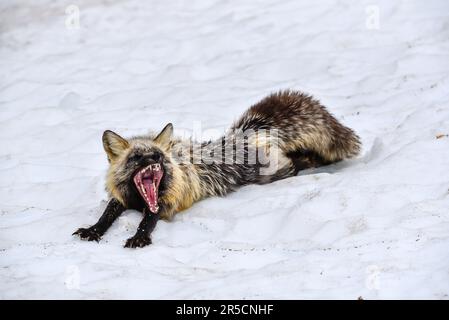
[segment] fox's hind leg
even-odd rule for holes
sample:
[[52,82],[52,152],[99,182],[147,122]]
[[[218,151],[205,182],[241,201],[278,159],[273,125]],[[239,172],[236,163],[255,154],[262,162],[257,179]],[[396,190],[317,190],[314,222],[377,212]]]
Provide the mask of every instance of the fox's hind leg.
[[299,171],[311,168],[315,168],[326,165],[330,164],[331,162],[326,160],[316,152],[308,150],[297,150],[297,151],[286,153],[287,157],[291,160],[295,168],[295,176]]
[[89,241],[93,241],[94,240],[98,242],[106,231],[107,231],[112,224],[126,209],[118,200],[112,198],[109,202],[103,214],[100,218],[97,223],[92,226],[88,228],[80,228],[72,234],[75,235],[79,235],[81,239],[85,239]]

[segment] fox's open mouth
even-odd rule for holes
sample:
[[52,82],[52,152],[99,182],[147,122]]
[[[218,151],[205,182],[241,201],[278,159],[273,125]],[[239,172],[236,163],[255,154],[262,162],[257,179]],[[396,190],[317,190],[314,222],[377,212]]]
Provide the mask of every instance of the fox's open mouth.
[[138,171],[134,176],[134,182],[139,192],[146,203],[151,212],[155,214],[159,211],[158,200],[158,191],[161,180],[164,173],[162,166],[158,163],[148,166]]

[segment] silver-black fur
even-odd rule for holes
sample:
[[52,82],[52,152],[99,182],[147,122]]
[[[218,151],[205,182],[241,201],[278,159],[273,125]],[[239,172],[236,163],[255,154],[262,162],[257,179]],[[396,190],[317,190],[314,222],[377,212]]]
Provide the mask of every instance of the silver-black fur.
[[[103,134],[103,144],[110,163],[106,181],[106,188],[110,196],[110,201],[105,212],[98,222],[92,227],[79,229],[75,233],[88,240],[98,240],[112,223],[125,209],[132,208],[144,212],[144,217],[135,236],[129,239],[125,246],[130,247],[140,247],[151,243],[149,236],[159,218],[170,219],[175,214],[189,207],[197,201],[210,196],[223,196],[247,184],[263,184],[293,176],[301,170],[328,164],[356,156],[360,150],[360,141],[357,135],[338,121],[316,100],[301,92],[287,90],[270,95],[248,109],[221,139],[208,142],[197,142],[173,137],[173,128],[170,123],[157,135],[153,134],[125,139],[109,130]],[[156,214],[149,213],[146,205],[132,181],[136,172],[152,163],[159,163],[164,170],[164,175],[158,191],[159,195],[158,204],[160,208]]]

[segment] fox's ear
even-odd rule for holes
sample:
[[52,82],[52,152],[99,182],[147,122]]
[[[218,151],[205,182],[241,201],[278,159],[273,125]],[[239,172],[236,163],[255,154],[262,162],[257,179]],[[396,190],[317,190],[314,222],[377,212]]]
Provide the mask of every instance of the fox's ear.
[[103,134],[102,138],[104,150],[106,151],[108,158],[109,161],[113,161],[125,150],[129,147],[129,142],[117,134],[109,130],[106,130]]
[[156,142],[161,144],[165,144],[169,142],[171,140],[173,133],[173,125],[170,123],[164,127],[164,128],[157,136],[154,140]]

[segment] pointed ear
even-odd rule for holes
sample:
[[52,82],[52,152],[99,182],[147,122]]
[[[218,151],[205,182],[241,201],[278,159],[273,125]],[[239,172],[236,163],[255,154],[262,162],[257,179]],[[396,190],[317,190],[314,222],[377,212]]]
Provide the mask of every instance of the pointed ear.
[[156,142],[161,144],[165,144],[169,142],[171,140],[173,133],[173,125],[170,123],[164,127],[164,128],[158,135],[154,140]]
[[109,130],[106,130],[103,134],[102,138],[104,150],[106,151],[108,158],[110,162],[115,160],[121,153],[129,147],[129,142],[117,134]]

